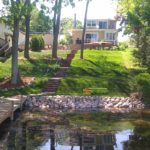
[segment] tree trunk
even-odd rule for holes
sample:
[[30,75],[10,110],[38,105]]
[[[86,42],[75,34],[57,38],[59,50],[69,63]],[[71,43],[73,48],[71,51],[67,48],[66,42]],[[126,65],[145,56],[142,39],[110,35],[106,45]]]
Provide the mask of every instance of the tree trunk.
[[18,84],[20,80],[19,72],[18,63],[18,46],[19,30],[19,20],[18,18],[14,16],[14,26],[13,24],[14,28],[13,34],[12,45],[12,74],[11,83],[14,84]]
[[53,43],[52,54],[52,58],[57,58],[57,54],[58,40],[59,31],[60,27],[60,23],[61,11],[62,0],[56,0],[55,3],[54,17],[53,20]]
[[[27,14],[25,19],[26,31],[25,40],[25,44],[24,57],[27,59],[29,59],[29,41],[30,27],[30,14]],[[26,5],[29,6],[30,4],[30,0],[26,0]]]
[[87,16],[89,3],[89,0],[87,0],[85,13],[84,22],[84,26],[82,36],[81,50],[80,55],[80,59],[83,59],[84,43],[84,40],[86,28]]

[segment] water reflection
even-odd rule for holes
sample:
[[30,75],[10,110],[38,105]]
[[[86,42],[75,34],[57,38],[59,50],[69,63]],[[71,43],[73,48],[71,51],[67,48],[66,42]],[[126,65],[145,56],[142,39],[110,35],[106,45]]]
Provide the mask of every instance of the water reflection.
[[39,122],[38,124],[33,121],[29,121],[25,122],[20,120],[14,122],[10,127],[8,131],[4,134],[0,134],[0,150],[149,150],[150,146],[150,126],[149,124],[145,124],[143,125],[138,123],[138,125],[134,125],[134,129],[129,129],[127,126],[125,129],[118,131],[106,131],[102,132],[102,131],[85,130],[75,127],[70,127],[67,125],[53,125],[53,126],[48,123]]

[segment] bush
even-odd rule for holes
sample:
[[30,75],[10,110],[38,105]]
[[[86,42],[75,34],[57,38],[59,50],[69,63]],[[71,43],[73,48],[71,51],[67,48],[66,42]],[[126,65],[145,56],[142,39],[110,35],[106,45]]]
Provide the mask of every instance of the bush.
[[150,103],[150,74],[146,73],[142,73],[138,75],[137,74],[136,79],[137,83],[139,87],[138,87],[140,92],[144,93],[143,94],[143,97],[145,102]]
[[59,44],[64,45],[68,44],[67,43],[67,40],[64,38],[59,40]]
[[45,45],[43,37],[38,35],[36,35],[32,36],[32,37],[30,45],[32,50],[35,51],[39,51],[43,49]]
[[63,45],[67,45],[72,44],[73,40],[72,42],[72,38],[69,34],[65,34],[65,37],[59,40],[59,44]]
[[125,42],[119,42],[118,47],[119,50],[126,50],[124,49],[128,48],[128,44]]

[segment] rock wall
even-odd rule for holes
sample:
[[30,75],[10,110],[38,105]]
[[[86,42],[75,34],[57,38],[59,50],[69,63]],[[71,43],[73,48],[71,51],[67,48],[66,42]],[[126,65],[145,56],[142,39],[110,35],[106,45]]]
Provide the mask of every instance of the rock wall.
[[56,109],[68,111],[70,110],[79,111],[83,111],[94,110],[99,109],[97,110],[114,111],[127,111],[125,112],[135,109],[140,109],[144,108],[144,104],[138,99],[131,97],[113,97],[95,96],[28,96],[25,105],[26,106],[29,108],[38,108],[47,109],[51,108]]

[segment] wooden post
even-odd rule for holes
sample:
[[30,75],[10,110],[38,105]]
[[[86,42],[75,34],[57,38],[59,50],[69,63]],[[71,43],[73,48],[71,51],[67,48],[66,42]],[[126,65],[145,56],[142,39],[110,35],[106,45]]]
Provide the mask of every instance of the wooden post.
[[15,102],[11,101],[11,108],[10,113],[11,117],[10,118],[12,122],[14,119],[14,103]]
[[22,111],[23,102],[25,101],[22,101],[23,97],[21,94],[20,103],[20,111]]

